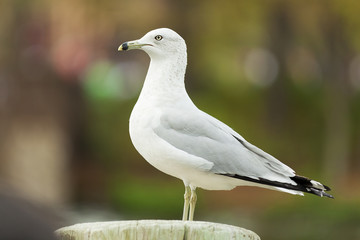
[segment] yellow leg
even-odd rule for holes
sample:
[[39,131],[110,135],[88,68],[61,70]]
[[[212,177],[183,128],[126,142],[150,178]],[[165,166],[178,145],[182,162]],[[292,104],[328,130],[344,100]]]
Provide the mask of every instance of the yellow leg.
[[183,213],[183,217],[182,219],[183,221],[187,221],[188,219],[189,208],[190,194],[191,196],[190,190],[191,190],[189,186],[185,186],[184,203]]
[[197,201],[196,188],[191,188],[190,206],[190,212],[189,221],[193,221],[194,214],[196,202]]

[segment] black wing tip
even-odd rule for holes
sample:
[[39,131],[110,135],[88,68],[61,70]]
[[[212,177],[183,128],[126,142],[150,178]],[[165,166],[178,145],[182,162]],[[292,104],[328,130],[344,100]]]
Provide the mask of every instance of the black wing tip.
[[325,185],[323,185],[325,189],[325,191],[331,191],[331,188]]
[[322,185],[324,189],[321,189],[316,187],[312,184],[311,179],[301,176],[295,175],[297,176],[291,177],[289,178],[294,181],[297,185],[268,180],[269,179],[260,178],[256,179],[248,177],[235,174],[219,174],[226,176],[243,180],[253,182],[270,186],[278,187],[297,191],[301,191],[307,193],[313,194],[322,197],[326,197],[334,199],[335,198],[331,195],[325,192],[330,190],[331,189],[327,186],[320,184]]
[[310,193],[321,197],[325,196],[326,197],[334,199],[334,197],[330,194],[329,194],[324,191],[330,191],[331,189],[331,188],[327,186],[320,183],[321,185],[324,189],[319,188],[313,185],[312,180],[306,177],[305,177],[297,175],[293,177],[290,177],[292,180],[300,186],[304,187],[305,188],[301,190],[304,192]]

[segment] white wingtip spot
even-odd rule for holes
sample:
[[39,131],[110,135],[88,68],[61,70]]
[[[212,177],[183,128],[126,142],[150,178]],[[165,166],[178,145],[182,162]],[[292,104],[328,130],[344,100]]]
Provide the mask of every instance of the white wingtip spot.
[[314,180],[311,180],[310,183],[316,188],[323,189],[321,190],[326,190],[323,185],[323,184],[320,183]]

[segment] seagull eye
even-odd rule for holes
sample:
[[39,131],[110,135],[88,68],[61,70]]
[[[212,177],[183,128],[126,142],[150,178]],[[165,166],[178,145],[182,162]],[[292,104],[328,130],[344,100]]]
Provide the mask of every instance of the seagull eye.
[[158,36],[155,36],[155,40],[159,41],[163,39],[164,38],[160,35],[156,35]]

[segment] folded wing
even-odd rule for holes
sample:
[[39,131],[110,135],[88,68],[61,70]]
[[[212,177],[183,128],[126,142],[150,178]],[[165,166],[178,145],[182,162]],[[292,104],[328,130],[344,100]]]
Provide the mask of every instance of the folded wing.
[[199,110],[190,114],[180,115],[178,111],[172,111],[167,109],[166,114],[160,117],[159,125],[154,130],[157,135],[178,149],[207,160],[213,163],[213,167],[210,171],[213,173],[231,176],[240,176],[252,179],[264,179],[296,185],[296,183],[290,178],[296,175],[293,170],[269,154],[251,144],[229,127],[223,123],[207,114]]

